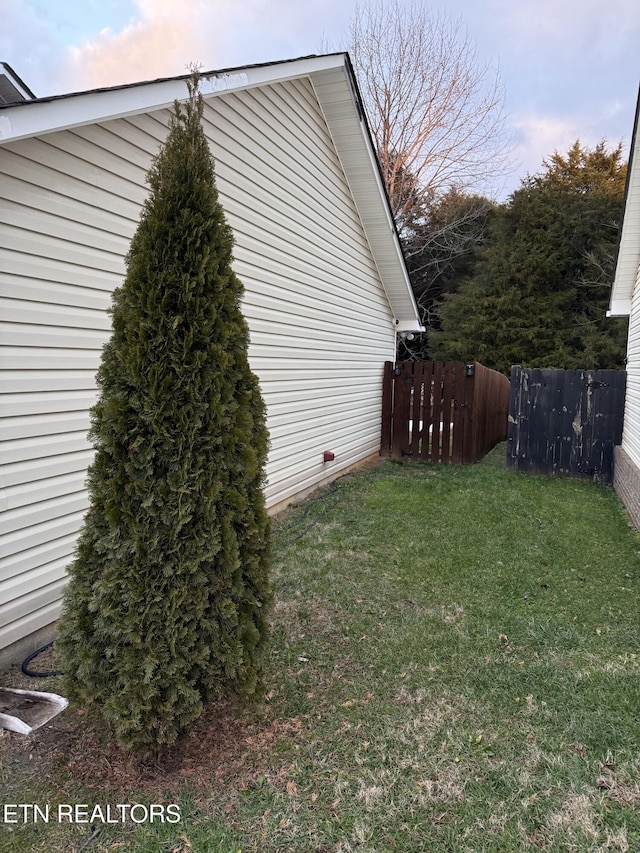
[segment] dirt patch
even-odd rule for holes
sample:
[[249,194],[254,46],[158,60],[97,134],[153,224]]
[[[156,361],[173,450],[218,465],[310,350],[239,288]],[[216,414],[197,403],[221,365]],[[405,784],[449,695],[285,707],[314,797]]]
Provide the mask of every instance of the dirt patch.
[[566,831],[577,830],[591,840],[597,840],[599,834],[595,822],[595,816],[591,799],[585,794],[571,794],[565,801],[561,809],[551,815],[549,823],[552,830],[562,830]]
[[[284,762],[273,755],[294,751],[296,743],[304,741],[304,718],[276,719],[268,703],[258,709],[246,710],[228,701],[208,705],[191,733],[173,747],[152,758],[138,759],[125,752],[98,721],[79,709],[69,708],[31,735],[21,735],[0,729],[0,765],[10,774],[12,794],[28,788],[33,781],[52,786],[51,796],[66,802],[64,791],[77,786],[99,790],[102,796],[110,791],[122,796],[130,790],[154,798],[155,803],[188,787],[210,797],[212,782],[221,801],[231,801],[260,777],[267,779],[277,788],[286,786],[287,774]],[[28,678],[15,668],[0,675],[0,683],[7,686],[55,692],[61,680]],[[54,650],[46,664],[57,667],[59,663]],[[44,668],[38,657],[37,668]]]
[[330,606],[320,599],[296,600],[284,600],[276,599],[272,613],[272,626],[281,626],[286,630],[289,637],[296,641],[301,640],[310,635],[328,635],[341,633],[348,618],[347,614],[339,608]]
[[630,806],[636,809],[640,809],[640,784],[636,783],[620,782],[616,782],[608,793],[608,798],[624,806]]

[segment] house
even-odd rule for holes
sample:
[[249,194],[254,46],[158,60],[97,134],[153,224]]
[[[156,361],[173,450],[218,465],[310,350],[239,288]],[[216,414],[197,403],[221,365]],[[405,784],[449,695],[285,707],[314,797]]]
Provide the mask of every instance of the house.
[[[268,412],[271,447],[267,471],[266,504],[274,511],[379,452],[383,363],[394,358],[397,335],[421,328],[349,57],[342,53],[202,74],[205,127],[216,164],[218,192],[236,238],[234,267],[245,285],[244,311],[251,331],[250,363],[259,377]],[[93,454],[87,435],[101,350],[110,333],[110,294],[123,278],[125,257],[146,195],[145,174],[165,137],[173,100],[187,98],[186,76],[0,105],[0,438],[1,446],[0,660],[16,659],[37,646],[58,616],[66,573],[87,504],[85,475]]]
[[639,94],[631,146],[617,256],[615,275],[611,296],[609,316],[629,316],[627,352],[627,380],[622,441],[615,449],[614,487],[625,505],[635,525],[640,528],[640,143],[638,139],[640,108],[640,92]]
[[15,103],[19,101],[35,99],[35,95],[16,73],[10,65],[4,62],[0,62],[0,105]]

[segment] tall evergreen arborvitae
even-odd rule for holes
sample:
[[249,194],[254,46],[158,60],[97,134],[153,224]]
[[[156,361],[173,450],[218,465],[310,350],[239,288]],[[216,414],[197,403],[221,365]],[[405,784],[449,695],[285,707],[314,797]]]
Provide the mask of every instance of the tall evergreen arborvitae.
[[91,436],[97,452],[88,477],[90,503],[66,594],[58,644],[64,656],[68,697],[98,711],[126,749],[151,753],[186,733],[201,713],[205,702],[230,695],[250,696],[260,691],[271,593],[268,579],[269,527],[262,490],[268,441],[263,400],[247,359],[248,329],[240,308],[243,287],[232,270],[232,235],[217,196],[212,159],[202,127],[203,103],[194,74],[185,105],[176,103],[166,142],[147,175],[151,190],[128,254],[126,280],[112,297],[113,336],[105,347],[98,376],[100,397],[92,412]]

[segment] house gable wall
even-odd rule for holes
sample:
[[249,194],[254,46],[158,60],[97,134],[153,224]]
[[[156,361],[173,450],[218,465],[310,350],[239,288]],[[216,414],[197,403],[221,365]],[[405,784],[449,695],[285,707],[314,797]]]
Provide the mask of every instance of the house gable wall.
[[[0,650],[52,622],[59,614],[61,593],[87,502],[84,480],[93,453],[88,443],[89,409],[96,397],[95,374],[110,327],[107,311],[112,290],[123,280],[125,256],[147,193],[145,174],[166,133],[169,111],[162,110],[19,141],[0,147],[0,279],[2,364],[0,369],[3,513],[0,561]],[[215,159],[220,197],[236,238],[235,267],[246,288],[244,309],[251,331],[250,363],[260,379],[267,407],[271,442],[266,493],[268,505],[276,506],[378,451],[383,362],[394,355],[393,317],[345,176],[311,83],[302,78],[211,98],[205,108],[204,123]],[[331,450],[337,459],[329,466],[322,461],[322,451]]]

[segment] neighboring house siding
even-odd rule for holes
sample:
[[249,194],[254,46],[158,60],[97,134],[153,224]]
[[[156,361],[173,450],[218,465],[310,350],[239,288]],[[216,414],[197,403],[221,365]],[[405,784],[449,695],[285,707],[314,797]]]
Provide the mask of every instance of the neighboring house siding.
[[640,470],[640,266],[636,272],[636,280],[633,292],[628,335],[626,372],[627,370],[627,380],[622,447],[629,458]]
[[622,444],[615,449],[614,488],[625,506],[635,526],[640,528],[640,266],[636,272],[636,280],[633,292],[629,324],[627,351],[627,379]]
[[[86,437],[101,348],[109,335],[109,295],[123,278],[125,256],[147,191],[144,179],[151,160],[165,136],[169,112],[164,111],[61,132],[0,146],[0,277],[2,368],[0,372],[3,507],[0,564],[0,650],[57,618],[67,568],[87,503],[84,480],[92,452]],[[329,133],[310,82],[299,80],[216,97],[205,108],[205,126],[215,158],[220,196],[236,238],[235,266],[246,288],[244,308],[251,332],[250,361],[260,380],[267,405],[271,442],[266,493],[269,506],[277,505],[378,451],[383,361],[395,353],[392,315]],[[321,462],[323,449],[334,451],[337,461],[328,467]]]

